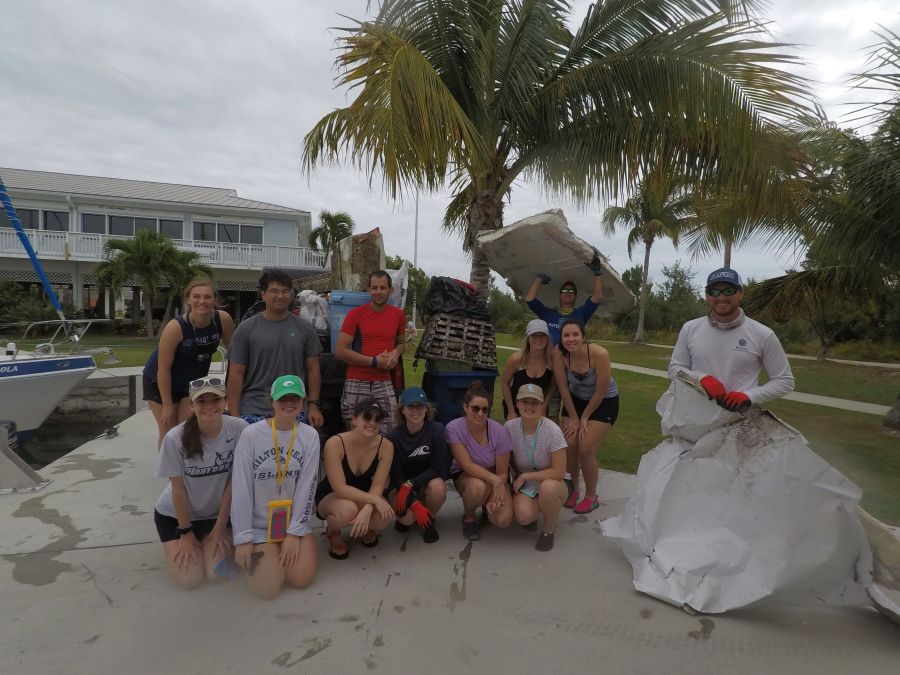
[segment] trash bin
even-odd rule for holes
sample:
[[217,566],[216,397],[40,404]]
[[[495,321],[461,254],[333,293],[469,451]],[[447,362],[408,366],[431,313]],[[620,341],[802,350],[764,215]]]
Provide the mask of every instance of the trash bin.
[[446,424],[450,421],[463,415],[463,401],[466,391],[474,380],[479,380],[487,391],[492,393],[498,370],[478,370],[476,371],[453,371],[449,372],[429,371],[424,372],[422,387],[431,402],[433,402],[437,410],[435,419],[440,422]]

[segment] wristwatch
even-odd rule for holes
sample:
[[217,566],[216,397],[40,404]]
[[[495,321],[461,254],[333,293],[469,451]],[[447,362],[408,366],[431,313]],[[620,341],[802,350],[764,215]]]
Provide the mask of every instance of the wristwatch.
[[307,401],[309,405],[314,405],[321,410],[322,407],[321,402],[319,399],[311,399]]
[[176,528],[175,531],[179,538],[184,535],[190,532],[192,532],[193,528],[191,524],[187,527],[183,528]]

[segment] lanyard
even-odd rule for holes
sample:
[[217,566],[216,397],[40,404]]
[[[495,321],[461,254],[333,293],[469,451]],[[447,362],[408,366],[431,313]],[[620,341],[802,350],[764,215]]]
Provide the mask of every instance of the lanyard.
[[271,424],[273,439],[273,448],[275,456],[276,470],[276,481],[279,494],[280,494],[282,485],[286,477],[289,463],[294,444],[296,433],[296,422],[293,424],[289,447],[286,449],[283,471],[281,465],[278,441],[275,425],[275,421],[272,417]]
[[543,417],[539,422],[530,443],[530,445],[524,429],[524,421],[522,422],[521,427],[524,448],[529,451],[532,470],[537,470],[535,463],[536,443],[541,429]]

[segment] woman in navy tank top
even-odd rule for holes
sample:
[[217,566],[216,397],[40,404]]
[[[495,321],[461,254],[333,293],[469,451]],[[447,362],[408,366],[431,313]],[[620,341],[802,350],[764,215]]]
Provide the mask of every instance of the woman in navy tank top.
[[158,347],[150,355],[143,371],[143,399],[147,401],[158,425],[160,444],[168,431],[179,423],[185,421],[192,413],[188,395],[191,382],[208,375],[211,361],[220,343],[229,344],[234,328],[233,320],[228,313],[216,308],[216,290],[209,279],[197,278],[189,284],[184,295],[184,302],[187,309],[184,315],[176,317],[168,322],[161,333]]

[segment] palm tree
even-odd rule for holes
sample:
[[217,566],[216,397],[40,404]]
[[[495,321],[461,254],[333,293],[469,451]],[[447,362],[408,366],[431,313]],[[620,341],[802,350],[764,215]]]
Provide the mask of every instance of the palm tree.
[[634,342],[644,341],[644,321],[648,290],[648,275],[651,249],[656,239],[663,237],[671,239],[674,245],[678,246],[680,234],[694,222],[694,215],[691,207],[692,195],[684,185],[657,172],[644,179],[638,186],[635,196],[627,200],[624,206],[611,206],[604,210],[602,225],[605,233],[612,236],[618,227],[629,228],[628,239],[629,257],[638,242],[644,242],[644,256],[639,303],[639,316]]
[[353,218],[347,212],[331,212],[323,209],[319,216],[319,226],[311,230],[309,238],[309,244],[315,250],[327,253],[341,240],[351,235],[355,226]]
[[146,334],[149,339],[155,339],[156,335],[153,327],[152,302],[156,288],[168,285],[169,275],[179,259],[179,252],[169,238],[159,233],[141,229],[132,239],[108,239],[104,246],[105,261],[98,266],[96,273],[99,279],[110,287],[117,296],[121,298],[121,290],[129,279],[134,278],[140,286],[144,309]]
[[168,288],[166,305],[161,326],[165,325],[170,317],[175,301],[180,297],[192,280],[198,277],[206,277],[212,280],[214,276],[212,268],[205,264],[201,255],[194,251],[181,250],[176,248],[175,252],[168,261],[164,274]]
[[665,166],[676,175],[715,186],[748,185],[753,195],[764,183],[768,158],[760,155],[758,138],[774,123],[794,119],[804,108],[808,93],[804,80],[779,68],[797,60],[782,54],[748,13],[757,3],[743,0],[613,0],[591,5],[574,34],[565,27],[571,3],[563,0],[516,2],[509,0],[382,0],[376,19],[344,29],[336,64],[340,73],[338,83],[355,89],[358,95],[349,105],[325,115],[303,139],[303,168],[308,174],[320,163],[345,158],[369,174],[370,183],[379,172],[392,199],[411,189],[437,190],[447,183],[453,194],[444,218],[445,227],[462,229],[464,249],[472,254],[471,283],[486,294],[490,273],[476,236],[502,227],[504,206],[515,181],[525,175],[541,183],[550,195],[565,195],[581,205],[599,196],[614,199],[651,166]]

